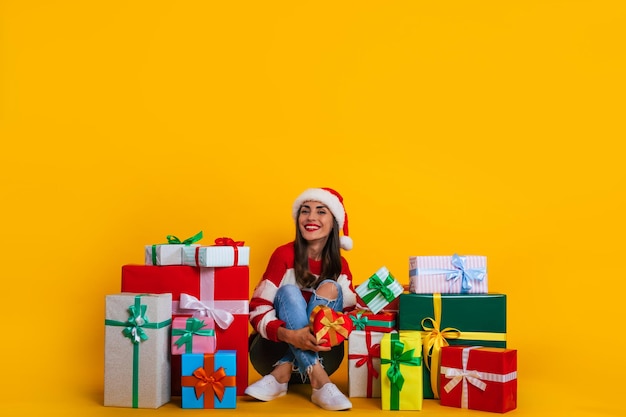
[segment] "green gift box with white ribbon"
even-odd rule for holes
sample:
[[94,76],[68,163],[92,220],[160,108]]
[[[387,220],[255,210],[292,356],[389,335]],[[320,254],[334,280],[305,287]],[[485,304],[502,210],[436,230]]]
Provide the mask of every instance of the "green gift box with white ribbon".
[[137,408],[157,408],[171,400],[171,375],[169,346],[172,311],[172,293],[158,294],[121,293],[105,297],[105,338],[104,397],[104,406],[111,406]]

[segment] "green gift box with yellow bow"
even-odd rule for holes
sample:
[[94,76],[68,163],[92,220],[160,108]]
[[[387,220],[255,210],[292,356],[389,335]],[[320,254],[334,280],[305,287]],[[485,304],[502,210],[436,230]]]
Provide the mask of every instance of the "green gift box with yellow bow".
[[440,351],[443,346],[452,345],[480,346],[506,348],[506,325],[507,299],[505,294],[494,293],[484,294],[425,294],[403,293],[399,297],[398,329],[403,330],[415,330],[421,332],[423,351],[423,398],[439,398],[439,381]]

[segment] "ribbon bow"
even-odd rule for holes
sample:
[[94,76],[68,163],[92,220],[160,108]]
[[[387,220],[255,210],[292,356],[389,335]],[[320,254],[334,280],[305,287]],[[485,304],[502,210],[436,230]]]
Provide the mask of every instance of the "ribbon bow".
[[200,240],[203,236],[203,232],[201,231],[197,233],[197,234],[182,241],[177,237],[173,235],[167,235],[168,244],[179,244],[190,245]]
[[470,281],[474,280],[477,281],[481,281],[484,279],[486,272],[485,268],[470,269],[466,268],[466,257],[464,257],[454,254],[451,260],[451,265],[458,270],[445,274],[447,275],[446,280],[452,282],[456,281],[457,279],[461,278],[461,293],[467,293],[472,289],[472,285]]
[[446,378],[451,379],[444,387],[445,391],[448,392],[452,391],[462,380],[462,385],[461,408],[468,408],[468,382],[483,391],[486,389],[486,383],[482,381],[483,377],[482,373],[475,370],[467,370],[469,355],[471,350],[480,347],[478,346],[473,346],[462,349],[462,369],[452,368],[447,368],[442,371]]
[[244,246],[245,241],[235,241],[231,238],[227,237],[223,237],[215,239],[215,246]]
[[369,278],[367,287],[373,291],[361,297],[366,304],[372,301],[379,293],[389,302],[393,301],[395,297],[391,289],[387,287],[395,281],[393,277],[390,273],[384,281],[376,274],[375,274]]
[[319,322],[323,327],[316,332],[316,338],[318,342],[328,333],[330,337],[329,344],[332,346],[339,344],[337,334],[341,335],[344,339],[348,337],[350,332],[344,326],[346,322],[343,315],[335,318],[333,316],[333,310],[327,307],[322,309],[323,315]]
[[214,392],[220,402],[222,401],[225,391],[225,386],[224,382],[228,383],[232,377],[227,377],[224,368],[221,367],[211,375],[207,374],[204,368],[198,368],[194,370],[193,375],[197,380],[194,386],[195,396],[199,399],[203,393],[209,394],[210,392]]
[[390,366],[386,374],[391,384],[396,387],[399,391],[403,389],[404,379],[400,369],[400,365],[415,366],[421,366],[421,357],[414,357],[414,353],[415,349],[411,349],[405,352],[404,351],[404,343],[398,340],[391,340],[391,351],[390,358],[381,358],[381,364],[389,364]]
[[190,349],[192,342],[194,335],[202,336],[206,336],[210,337],[215,336],[215,332],[213,329],[209,329],[201,330],[207,326],[204,320],[200,320],[196,318],[188,318],[186,321],[186,329],[172,329],[172,336],[180,336],[180,338],[175,342],[176,346],[181,347],[186,344]]
[[221,309],[217,309],[202,302],[195,297],[185,293],[181,293],[179,308],[190,310],[195,310],[194,316],[204,316],[213,318],[216,324],[222,329],[226,329],[231,325],[234,320],[233,314],[227,311]]
[[136,344],[148,339],[147,335],[142,327],[149,322],[146,316],[146,312],[147,306],[143,304],[141,305],[133,305],[128,308],[130,314],[127,323],[127,327],[124,328],[122,332],[124,336],[129,338],[132,343]]
[[486,389],[486,383],[482,381],[482,374],[477,371],[467,371],[466,369],[460,370],[461,369],[448,368],[444,374],[446,378],[451,379],[445,386],[444,388],[446,392],[450,392],[461,381],[465,380],[473,385],[483,391]]
[[362,311],[358,311],[355,315],[350,315],[350,318],[353,324],[354,330],[364,330],[367,325],[369,320],[367,316],[364,316]]

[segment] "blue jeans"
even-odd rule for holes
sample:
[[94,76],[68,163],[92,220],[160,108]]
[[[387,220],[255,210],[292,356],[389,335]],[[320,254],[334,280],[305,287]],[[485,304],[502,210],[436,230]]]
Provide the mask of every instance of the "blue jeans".
[[[317,305],[325,305],[336,311],[341,312],[343,307],[343,297],[341,288],[334,280],[324,280],[319,285],[327,283],[333,283],[336,287],[338,296],[335,300],[331,300],[321,297],[314,291],[308,303],[305,300],[299,288],[294,285],[286,285],[279,288],[274,301],[274,306],[278,318],[285,322],[286,329],[299,329],[309,326],[309,318],[312,311]],[[289,344],[289,350],[274,366],[285,363],[292,363],[294,371],[298,371],[304,380],[310,368],[315,364],[321,361],[318,352],[307,350],[302,350]]]

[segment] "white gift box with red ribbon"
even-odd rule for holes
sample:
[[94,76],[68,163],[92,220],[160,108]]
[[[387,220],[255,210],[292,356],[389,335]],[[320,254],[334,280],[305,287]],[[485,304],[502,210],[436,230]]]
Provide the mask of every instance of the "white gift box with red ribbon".
[[182,248],[182,261],[183,265],[202,267],[221,267],[244,266],[249,265],[250,247],[244,246],[244,242],[238,242],[228,238],[220,238],[215,241],[217,245],[208,246],[186,247]]

